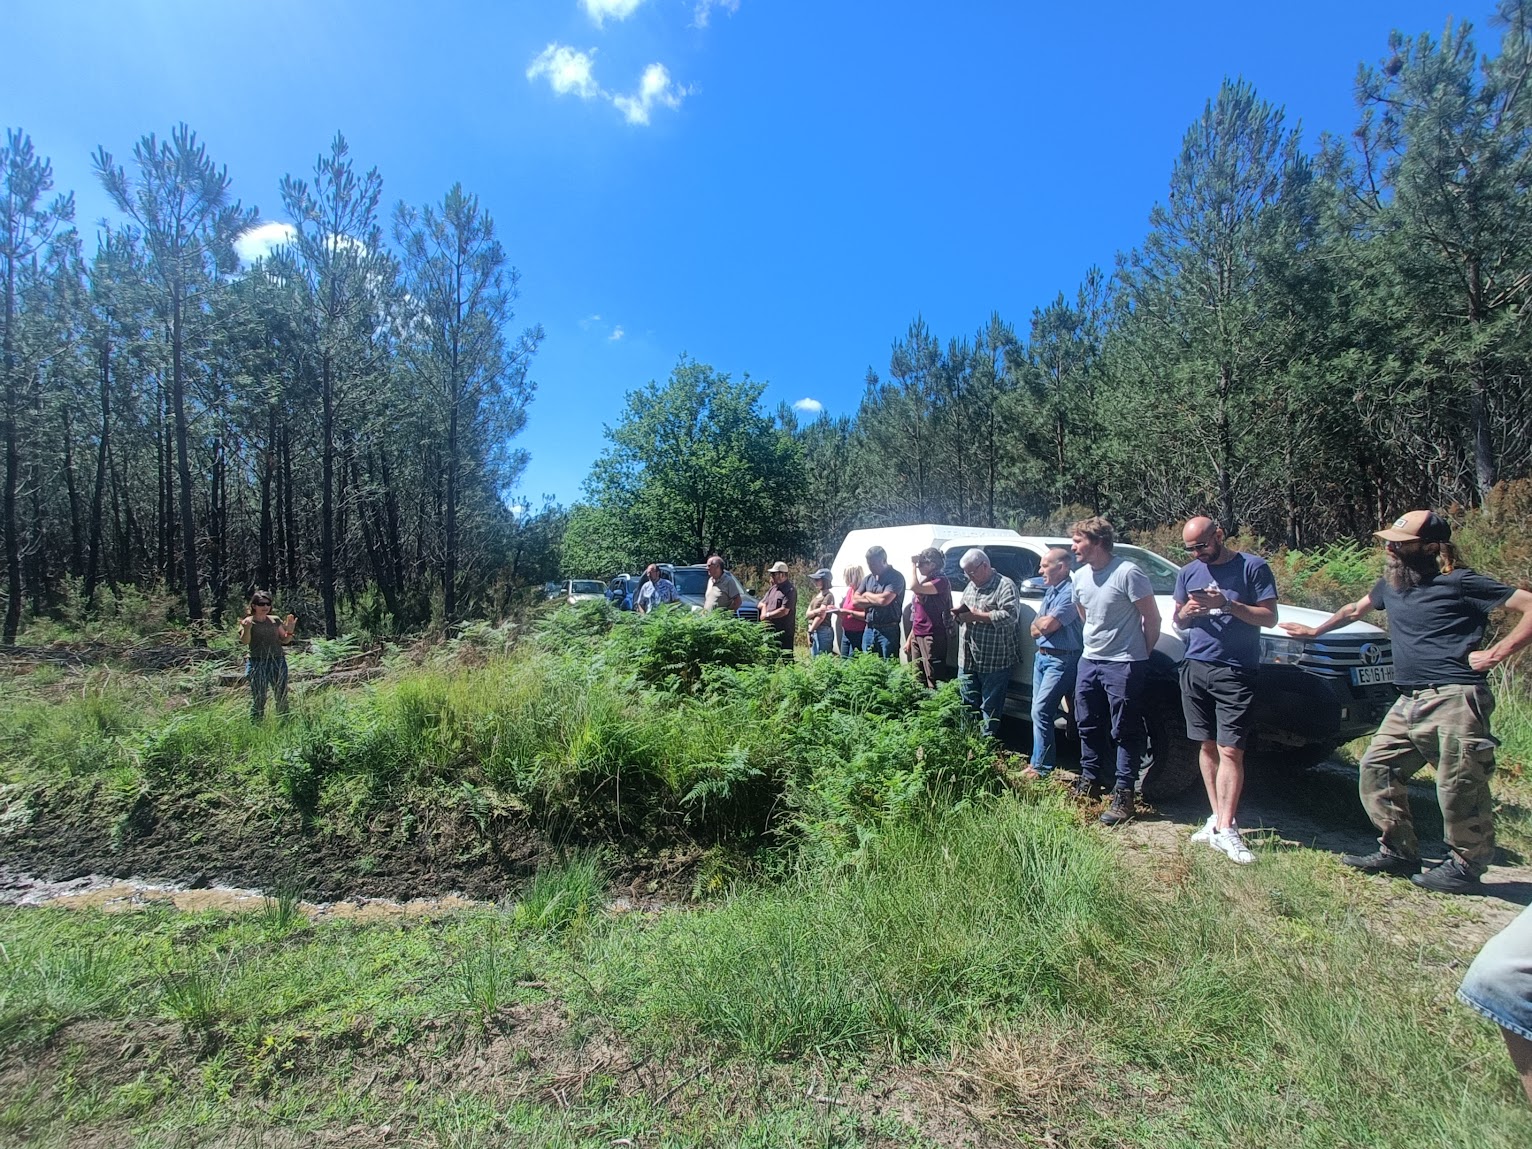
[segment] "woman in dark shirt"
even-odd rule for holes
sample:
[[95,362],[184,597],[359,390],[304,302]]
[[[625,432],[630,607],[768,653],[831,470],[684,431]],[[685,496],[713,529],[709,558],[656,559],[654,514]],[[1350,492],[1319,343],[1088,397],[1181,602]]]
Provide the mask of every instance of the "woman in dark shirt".
[[296,630],[297,616],[290,613],[280,622],[271,616],[272,600],[269,592],[257,590],[251,595],[249,613],[239,622],[239,642],[249,647],[248,678],[252,694],[251,718],[257,721],[263,718],[268,688],[274,696],[278,715],[285,716],[288,711],[287,695],[288,677],[284,647],[290,643]]

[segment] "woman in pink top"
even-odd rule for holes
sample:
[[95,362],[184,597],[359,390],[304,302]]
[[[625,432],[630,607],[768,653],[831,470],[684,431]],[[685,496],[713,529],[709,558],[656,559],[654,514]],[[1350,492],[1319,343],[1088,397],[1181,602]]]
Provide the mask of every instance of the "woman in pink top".
[[844,569],[843,574],[847,589],[838,613],[841,625],[840,653],[842,657],[848,657],[862,649],[862,641],[865,628],[865,612],[856,609],[853,602],[854,595],[865,577],[865,570],[859,565],[851,565]]

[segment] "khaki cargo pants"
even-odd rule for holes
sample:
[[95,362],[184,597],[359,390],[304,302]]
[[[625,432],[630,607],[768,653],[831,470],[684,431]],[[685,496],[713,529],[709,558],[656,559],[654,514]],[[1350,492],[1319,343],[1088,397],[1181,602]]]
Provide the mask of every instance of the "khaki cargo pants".
[[1450,850],[1476,873],[1482,873],[1492,860],[1494,848],[1493,810],[1489,781],[1495,767],[1494,749],[1497,744],[1490,731],[1490,718],[1496,702],[1485,685],[1450,685],[1409,689],[1391,707],[1369,745],[1360,765],[1359,793],[1366,812],[1381,834],[1380,843],[1387,852],[1412,859],[1420,855],[1407,797],[1406,781],[1428,763],[1436,765],[1438,799],[1443,817],[1445,839]]

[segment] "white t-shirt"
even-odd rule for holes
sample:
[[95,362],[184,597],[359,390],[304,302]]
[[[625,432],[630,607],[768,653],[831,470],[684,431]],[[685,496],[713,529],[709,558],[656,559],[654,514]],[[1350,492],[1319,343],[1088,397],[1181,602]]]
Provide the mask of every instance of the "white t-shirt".
[[1149,657],[1137,602],[1153,594],[1151,583],[1142,570],[1127,558],[1115,557],[1098,572],[1085,564],[1071,574],[1075,604],[1084,610],[1083,657],[1100,661],[1140,661]]

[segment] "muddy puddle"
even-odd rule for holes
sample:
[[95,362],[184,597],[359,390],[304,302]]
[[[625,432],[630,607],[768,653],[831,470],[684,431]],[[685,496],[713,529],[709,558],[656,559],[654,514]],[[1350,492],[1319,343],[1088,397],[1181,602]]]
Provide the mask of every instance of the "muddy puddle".
[[[263,911],[276,896],[258,889],[217,886],[196,887],[92,875],[63,881],[49,881],[0,870],[0,906],[39,906],[121,913],[166,906],[190,913],[209,911],[228,913]],[[497,903],[456,894],[400,900],[375,897],[361,897],[326,902],[298,901],[296,909],[312,920],[345,920],[364,921],[403,918],[424,918],[465,911],[496,908]],[[661,898],[635,899],[620,896],[605,903],[607,913],[655,912],[678,905]]]

